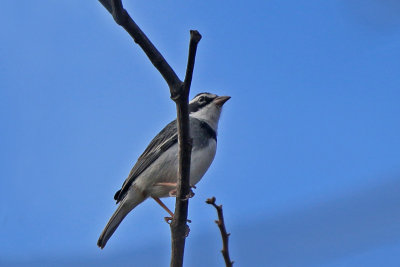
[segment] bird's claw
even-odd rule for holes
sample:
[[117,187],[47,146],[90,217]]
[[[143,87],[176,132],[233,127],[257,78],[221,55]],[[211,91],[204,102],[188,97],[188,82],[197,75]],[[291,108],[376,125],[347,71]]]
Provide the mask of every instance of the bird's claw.
[[169,196],[172,197],[176,197],[177,190],[175,188],[173,191],[172,189],[169,193]]
[[[173,219],[173,217],[164,217],[164,221],[165,219],[166,223],[171,224],[171,223]],[[193,222],[191,220],[187,219],[187,222],[189,223]]]
[[[191,189],[190,191],[185,197],[183,200],[187,200],[193,197],[195,194]],[[176,197],[177,190],[172,190],[169,192],[169,196],[172,197]]]
[[164,219],[167,224],[171,224],[173,217],[164,217]]
[[[176,188],[174,189],[169,192],[169,196],[172,197],[176,197],[177,193],[177,189]],[[195,194],[192,189],[190,189],[190,190],[189,194],[185,197],[185,201],[186,200],[193,197]],[[162,185],[160,184],[166,185],[164,184],[172,185],[169,183],[158,183],[155,185]],[[190,185],[190,188],[197,189],[196,188],[196,186],[194,185]],[[176,184],[175,185],[176,187]]]
[[191,189],[190,192],[186,195],[185,200],[187,200],[193,197],[194,197],[195,194]]

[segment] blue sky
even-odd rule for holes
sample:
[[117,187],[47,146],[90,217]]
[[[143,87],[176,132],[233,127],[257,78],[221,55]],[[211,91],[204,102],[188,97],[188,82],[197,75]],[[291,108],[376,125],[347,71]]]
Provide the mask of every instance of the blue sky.
[[[212,166],[195,191],[196,195],[190,202],[191,233],[188,239],[185,260],[186,266],[222,266],[220,235],[214,222],[215,210],[203,202],[213,195],[224,205],[227,227],[231,234],[231,257],[240,266],[400,266],[400,104],[400,3],[391,0],[339,1],[253,1],[236,3],[193,1],[152,2],[124,1],[125,6],[181,78],[185,70],[190,29],[198,29],[203,36],[198,48],[191,96],[204,91],[233,96],[225,106],[219,128],[217,156]],[[164,80],[124,30],[116,25],[106,10],[96,1],[4,1],[0,14],[0,167],[2,171],[0,185],[0,265],[14,266],[73,265],[168,266],[171,233],[162,218],[167,214],[153,201],[147,201],[135,209],[122,223],[103,251],[96,247],[97,238],[115,208],[113,197],[138,157],[155,134],[175,116],[175,108]],[[169,199],[167,203],[171,208],[175,200]]]

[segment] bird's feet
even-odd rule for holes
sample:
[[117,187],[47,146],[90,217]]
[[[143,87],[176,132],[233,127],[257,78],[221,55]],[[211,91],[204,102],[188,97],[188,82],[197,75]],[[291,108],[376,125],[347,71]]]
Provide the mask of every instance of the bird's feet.
[[[189,192],[184,199],[187,200],[193,197],[195,194],[191,188]],[[173,189],[175,190],[172,190],[169,192],[169,196],[172,197],[176,197],[177,189]]]
[[[168,217],[164,217],[164,220],[169,224],[170,224],[174,216],[173,212],[158,198],[154,197],[152,197],[162,208],[168,212],[170,216]],[[187,220],[188,223],[191,223],[191,220]]]
[[[171,224],[171,223],[173,219],[173,217],[164,217],[164,221],[165,219],[166,223]],[[187,219],[187,222],[189,223],[193,222],[191,220]]]
[[170,197],[176,197],[177,189],[174,189],[170,191],[169,194]]
[[195,194],[192,190],[191,188],[189,192],[187,196],[186,194],[186,199],[185,197],[186,200],[190,198],[194,197]]
[[167,224],[171,224],[173,217],[164,217],[164,219]]
[[[170,191],[169,192],[169,196],[172,197],[176,197],[177,191],[177,183],[174,183],[162,182],[160,183],[156,183],[153,185],[158,186],[163,186],[170,187],[174,188]],[[185,199],[187,199],[192,198],[195,194],[192,189],[191,189],[188,195],[187,195]],[[194,185],[190,185],[190,188],[196,189],[196,186]]]

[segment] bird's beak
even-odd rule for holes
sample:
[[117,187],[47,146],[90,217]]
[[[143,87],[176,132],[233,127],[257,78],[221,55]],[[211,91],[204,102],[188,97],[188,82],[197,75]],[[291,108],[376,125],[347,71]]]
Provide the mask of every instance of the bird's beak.
[[227,101],[232,97],[228,96],[220,96],[216,98],[215,98],[214,102],[217,106],[222,107],[226,101]]

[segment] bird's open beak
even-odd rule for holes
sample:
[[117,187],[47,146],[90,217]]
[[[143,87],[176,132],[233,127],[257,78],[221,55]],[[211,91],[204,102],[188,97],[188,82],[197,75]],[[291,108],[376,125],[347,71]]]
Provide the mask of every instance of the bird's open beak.
[[226,101],[227,101],[232,97],[228,96],[220,96],[216,98],[215,99],[214,101],[217,106],[222,107]]

